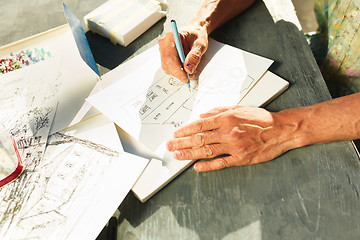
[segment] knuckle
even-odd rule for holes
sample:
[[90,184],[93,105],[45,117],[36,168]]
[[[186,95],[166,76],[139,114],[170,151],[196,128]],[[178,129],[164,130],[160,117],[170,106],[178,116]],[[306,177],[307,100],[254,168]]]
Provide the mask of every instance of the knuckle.
[[173,44],[174,40],[172,32],[167,32],[164,37],[160,38],[158,41],[158,43],[160,48],[164,47],[164,48],[168,47],[168,46]]
[[229,161],[228,163],[227,159],[223,158],[219,158],[218,160],[219,168],[225,168],[229,167]]
[[233,123],[237,121],[238,120],[236,116],[235,117],[234,112],[235,111],[231,110],[227,112],[226,117],[227,121],[231,123]]
[[204,146],[205,144],[205,137],[204,133],[199,133],[195,135],[195,145],[198,147]]
[[192,54],[190,56],[190,61],[193,62],[200,62],[202,56],[200,51],[192,51]]
[[200,44],[199,49],[199,54],[204,54],[202,53],[206,52],[207,48],[206,45],[202,44]]
[[214,156],[214,152],[212,146],[210,145],[205,145],[204,148],[204,152],[206,157],[209,158]]
[[204,127],[205,121],[203,119],[199,119],[196,125],[195,126],[195,131],[199,132],[203,132],[204,131]]
[[172,38],[173,40],[173,33],[170,31],[168,31],[163,38],[164,39]]
[[181,143],[180,145],[179,141],[173,141],[172,140],[171,145],[172,150],[177,150],[181,148]]
[[183,157],[180,159],[197,159],[196,155],[195,150],[182,150],[181,153],[182,153],[181,157]]
[[223,107],[216,107],[212,109],[212,111],[217,112],[223,112],[225,108]]

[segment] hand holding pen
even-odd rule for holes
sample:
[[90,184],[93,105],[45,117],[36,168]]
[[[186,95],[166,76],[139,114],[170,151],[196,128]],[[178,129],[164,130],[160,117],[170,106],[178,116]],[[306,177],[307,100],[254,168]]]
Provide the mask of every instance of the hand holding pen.
[[[175,77],[180,80],[184,83],[188,83],[189,79],[193,79],[196,72],[196,68],[200,62],[201,58],[207,49],[208,45],[208,36],[206,30],[203,28],[196,26],[189,25],[178,32],[178,37],[181,43],[184,55],[184,62],[182,63],[180,53],[179,55],[176,46],[176,41],[175,43],[176,35],[172,32],[168,32],[163,38],[159,40],[159,47],[161,58],[162,67],[165,72],[166,73]],[[171,24],[174,25],[173,21]]]
[[[177,25],[175,21],[176,20],[171,20],[171,25],[176,48],[181,64],[181,65],[184,70],[185,57],[184,52],[182,46],[181,40],[178,32]],[[190,90],[190,78],[189,74],[185,71],[188,79],[187,80],[187,85]]]

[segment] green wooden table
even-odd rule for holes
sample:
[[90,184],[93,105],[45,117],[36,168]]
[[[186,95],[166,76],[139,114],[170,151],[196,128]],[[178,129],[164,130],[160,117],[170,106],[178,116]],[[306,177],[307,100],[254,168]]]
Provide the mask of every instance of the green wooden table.
[[[115,232],[118,239],[259,239],[267,240],[280,239],[360,239],[360,201],[359,197],[360,181],[360,168],[358,155],[351,141],[333,143],[306,147],[291,151],[272,161],[252,166],[236,167],[208,173],[196,173],[191,167],[184,172],[144,204],[139,201],[130,192],[115,213],[108,227],[104,228],[98,239],[112,238]],[[290,82],[289,89],[265,108],[272,111],[313,104],[330,99],[330,95],[301,30],[289,20],[295,16],[289,0],[267,1],[267,9],[262,1],[257,1],[248,11],[232,20],[214,32],[211,36],[219,41],[274,60],[270,70]],[[168,15],[126,48],[112,45],[109,40],[88,32],[87,36],[96,60],[101,66],[101,73],[107,72],[126,60],[157,44],[158,39],[170,30],[170,20],[174,18],[180,27],[188,23],[203,2],[199,0],[168,0],[170,8]],[[52,0],[10,1],[1,0],[2,20],[0,35],[0,46],[66,23],[63,14],[60,1]],[[64,1],[68,6],[80,18],[105,1]],[[272,10],[273,19],[268,10]]]

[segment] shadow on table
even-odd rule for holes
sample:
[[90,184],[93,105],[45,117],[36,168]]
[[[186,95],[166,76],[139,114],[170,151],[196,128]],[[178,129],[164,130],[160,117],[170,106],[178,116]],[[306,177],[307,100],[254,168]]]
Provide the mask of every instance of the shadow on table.
[[128,46],[124,47],[119,44],[115,45],[108,39],[97,34],[87,31],[86,34],[87,39],[96,62],[98,64],[107,69],[100,69],[101,74],[105,73],[107,70],[111,70],[115,68],[120,64],[126,60],[131,56],[139,49],[160,36],[164,29],[163,26],[167,18],[163,18],[145,32],[130,44]]

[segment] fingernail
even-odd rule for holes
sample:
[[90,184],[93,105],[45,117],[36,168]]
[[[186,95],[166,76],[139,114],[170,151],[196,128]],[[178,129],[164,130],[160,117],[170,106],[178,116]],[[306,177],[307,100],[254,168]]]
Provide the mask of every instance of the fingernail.
[[186,68],[190,73],[191,74],[193,74],[194,70],[194,68],[192,64],[188,64],[187,63]]
[[168,142],[166,146],[168,147],[166,148],[170,151],[173,151],[173,144],[170,142]]
[[181,152],[177,151],[176,150],[173,154],[174,158],[179,159],[181,159],[182,156]]
[[180,135],[179,134],[176,130],[173,134],[174,138],[176,138]]

